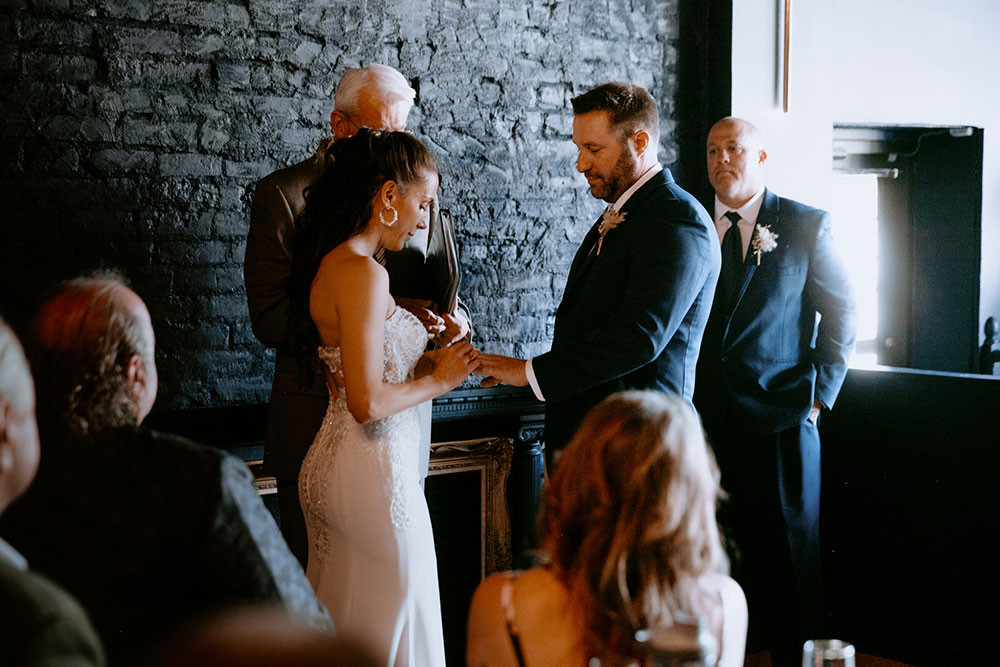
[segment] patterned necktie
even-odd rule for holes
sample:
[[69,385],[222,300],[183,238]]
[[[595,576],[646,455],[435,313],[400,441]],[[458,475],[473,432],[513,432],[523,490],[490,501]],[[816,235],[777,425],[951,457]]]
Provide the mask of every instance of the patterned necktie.
[[720,288],[722,300],[728,312],[734,307],[743,274],[743,255],[741,234],[737,224],[741,217],[736,211],[730,211],[724,214],[730,221],[730,226],[723,237],[721,249],[722,253],[722,266],[720,276]]

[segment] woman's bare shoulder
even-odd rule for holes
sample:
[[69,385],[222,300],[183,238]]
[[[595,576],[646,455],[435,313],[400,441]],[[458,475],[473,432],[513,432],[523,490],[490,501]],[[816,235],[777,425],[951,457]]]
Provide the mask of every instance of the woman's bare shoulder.
[[[547,568],[534,568],[523,572],[505,572],[492,575],[484,580],[475,591],[469,623],[469,664],[477,667],[481,665],[517,665],[507,625],[507,609],[511,610],[527,664],[584,665],[575,619],[568,609],[568,591],[559,579]],[[504,603],[504,586],[512,586],[510,600]]]
[[353,285],[359,285],[384,282],[388,285],[388,275],[384,267],[371,257],[343,251],[338,247],[326,254],[321,262],[314,281],[314,286],[318,284]]
[[388,293],[389,279],[385,268],[372,258],[361,255],[337,252],[341,249],[335,249],[324,257],[311,286],[310,296],[311,300],[318,300],[325,303],[334,303],[362,301],[369,302],[374,294]]

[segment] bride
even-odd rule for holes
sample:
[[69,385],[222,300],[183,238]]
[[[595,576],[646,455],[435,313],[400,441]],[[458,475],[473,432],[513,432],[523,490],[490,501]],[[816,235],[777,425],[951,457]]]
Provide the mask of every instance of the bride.
[[478,366],[478,351],[466,342],[427,352],[428,334],[415,315],[395,305],[388,289],[388,273],[373,257],[379,249],[396,250],[428,223],[428,214],[438,186],[437,168],[427,148],[408,133],[363,130],[353,137],[334,142],[328,152],[326,172],[320,182],[306,193],[307,206],[298,223],[291,278],[290,336],[302,373],[314,373],[321,362],[329,378],[342,373],[343,392],[332,386],[329,408],[301,468],[299,492],[310,540],[306,576],[330,612],[337,633],[386,665],[444,665],[444,653],[435,552],[428,510],[419,482],[418,461],[419,426],[416,406],[457,386]]

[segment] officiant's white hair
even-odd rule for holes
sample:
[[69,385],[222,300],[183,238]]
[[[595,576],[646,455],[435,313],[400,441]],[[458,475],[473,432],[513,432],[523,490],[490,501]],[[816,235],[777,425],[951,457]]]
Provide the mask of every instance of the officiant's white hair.
[[362,92],[389,107],[401,102],[407,104],[407,113],[414,103],[416,92],[409,84],[404,76],[394,68],[381,64],[373,63],[364,67],[348,69],[343,75],[336,88],[334,104],[335,109],[350,116],[356,113]]

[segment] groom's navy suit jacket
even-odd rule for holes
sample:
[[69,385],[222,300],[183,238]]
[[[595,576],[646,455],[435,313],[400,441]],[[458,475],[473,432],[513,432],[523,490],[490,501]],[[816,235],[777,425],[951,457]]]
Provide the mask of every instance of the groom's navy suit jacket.
[[641,186],[623,205],[624,222],[607,234],[597,255],[598,223],[591,227],[575,257],[557,313],[551,350],[533,359],[533,370],[546,403],[545,439],[547,448],[558,450],[566,444],[589,409],[613,392],[628,389],[655,389],[674,392],[691,402],[698,354],[720,269],[720,250],[715,230],[704,208],[675,182],[666,168]]
[[[850,283],[833,247],[829,213],[789,199],[781,198],[765,188],[756,226],[768,226],[777,237],[777,248],[760,256],[759,266],[751,246],[743,266],[743,279],[732,310],[723,313],[720,300],[712,311],[699,364],[696,404],[711,435],[728,406],[748,431],[763,434],[784,430],[805,421],[815,398],[832,408],[846,374],[848,359],[854,345],[856,328],[854,304]],[[822,316],[817,328],[817,314]]]

